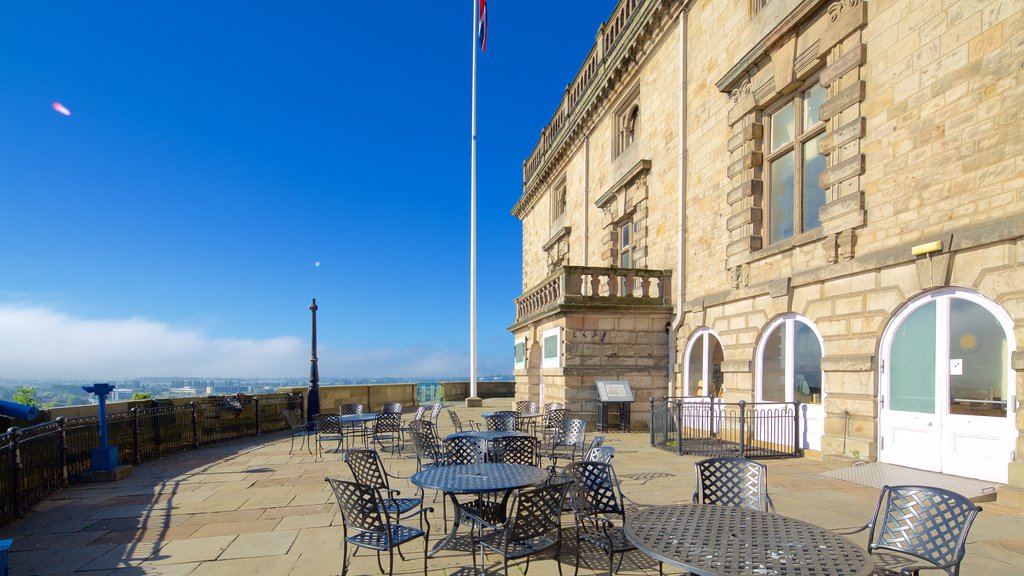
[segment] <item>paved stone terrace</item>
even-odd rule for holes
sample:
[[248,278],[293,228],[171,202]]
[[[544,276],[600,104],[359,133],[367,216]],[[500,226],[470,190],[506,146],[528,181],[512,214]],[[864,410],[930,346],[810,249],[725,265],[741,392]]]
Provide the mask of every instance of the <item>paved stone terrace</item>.
[[[0,529],[0,537],[16,539],[10,551],[10,575],[88,574],[98,576],[160,575],[165,576],[269,575],[319,576],[341,574],[340,515],[324,476],[350,477],[339,455],[328,453],[321,461],[298,448],[289,456],[289,436],[282,433],[222,444],[136,466],[133,475],[117,483],[78,485],[46,499],[24,518]],[[823,476],[824,466],[810,459],[768,461],[769,487],[778,512],[832,529],[863,525],[877,500],[877,490]],[[648,446],[646,433],[610,434],[608,443],[616,448],[615,467],[627,497],[641,504],[689,501],[694,486],[693,457],[677,456]],[[998,502],[987,503],[973,528],[962,575],[1024,574],[1024,494],[1004,489]],[[429,560],[430,575],[469,575],[468,538]],[[657,574],[657,563],[638,552],[631,552],[618,572],[624,575]],[[416,542],[403,546],[407,561],[397,561],[395,574],[421,574],[422,547]],[[388,469],[407,477],[416,467],[410,445],[402,456],[384,456]],[[566,545],[562,552],[563,572],[571,575],[574,549],[571,515],[563,516]],[[374,555],[364,550],[352,562],[350,575],[378,574]],[[581,574],[605,574],[602,556],[584,548]],[[549,555],[531,561],[530,574],[558,574]],[[432,542],[444,533],[440,514],[432,522]],[[488,572],[500,573],[500,557],[488,555]],[[482,409],[457,408],[463,418],[477,418]],[[512,404],[508,399],[488,401],[486,411]],[[406,480],[395,485],[406,495],[415,491]],[[439,422],[442,434],[451,430],[446,413]],[[866,543],[866,533],[854,536],[858,543]],[[510,574],[522,574],[521,568],[511,567]]]

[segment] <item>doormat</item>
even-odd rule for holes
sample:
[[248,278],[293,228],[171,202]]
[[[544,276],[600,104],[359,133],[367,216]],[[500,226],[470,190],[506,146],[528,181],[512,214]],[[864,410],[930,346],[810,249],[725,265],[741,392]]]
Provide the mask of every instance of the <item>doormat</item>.
[[851,467],[821,473],[825,476],[857,484],[874,487],[879,489],[887,485],[920,485],[938,487],[958,493],[975,502],[995,501],[1000,484],[986,481],[961,477],[882,463],[875,462],[858,464]]

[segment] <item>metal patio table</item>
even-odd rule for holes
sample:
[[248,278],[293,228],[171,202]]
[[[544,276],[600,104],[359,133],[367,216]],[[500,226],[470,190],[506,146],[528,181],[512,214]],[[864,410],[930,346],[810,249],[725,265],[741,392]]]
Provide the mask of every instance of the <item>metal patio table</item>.
[[464,513],[457,497],[461,495],[478,495],[491,492],[505,492],[500,506],[504,508],[512,490],[539,484],[545,481],[548,476],[547,471],[533,466],[517,464],[491,463],[472,464],[430,467],[414,474],[409,480],[415,485],[427,489],[441,490],[450,498],[456,511],[452,528],[445,538],[435,544],[428,556],[431,557],[448,545],[455,536],[464,517]]
[[448,435],[446,438],[467,437],[482,439],[490,443],[496,438],[507,437],[516,437],[531,436],[529,433],[517,431],[488,431],[466,430],[468,431],[456,432]]
[[335,416],[335,418],[339,418],[341,423],[342,427],[350,430],[352,434],[355,434],[355,430],[358,429],[358,435],[363,437],[365,447],[367,433],[366,426],[372,423],[376,420],[378,413],[363,413]]
[[628,519],[624,530],[626,538],[643,552],[656,559],[700,576],[796,575],[807,576],[868,576],[873,572],[874,565],[865,549],[846,538],[828,530],[800,520],[761,511],[726,506],[680,504],[645,508],[635,513]]

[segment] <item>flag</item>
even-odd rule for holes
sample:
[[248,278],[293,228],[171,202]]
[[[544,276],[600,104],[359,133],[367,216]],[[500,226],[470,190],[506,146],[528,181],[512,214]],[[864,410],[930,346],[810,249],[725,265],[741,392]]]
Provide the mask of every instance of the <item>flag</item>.
[[478,37],[481,49],[484,53],[486,51],[487,37],[487,11],[486,0],[479,0],[478,25]]

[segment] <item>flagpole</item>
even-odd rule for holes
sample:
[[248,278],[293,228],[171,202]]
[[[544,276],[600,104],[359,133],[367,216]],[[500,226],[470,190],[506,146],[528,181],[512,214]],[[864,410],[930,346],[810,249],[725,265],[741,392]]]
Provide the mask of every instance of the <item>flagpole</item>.
[[477,353],[476,282],[477,275],[476,270],[477,257],[476,252],[476,173],[477,169],[476,148],[477,140],[476,117],[476,86],[477,48],[479,28],[478,0],[469,0],[473,3],[472,38],[472,59],[471,150],[471,220],[470,309],[470,398],[475,400],[472,404],[476,404],[477,394]]

